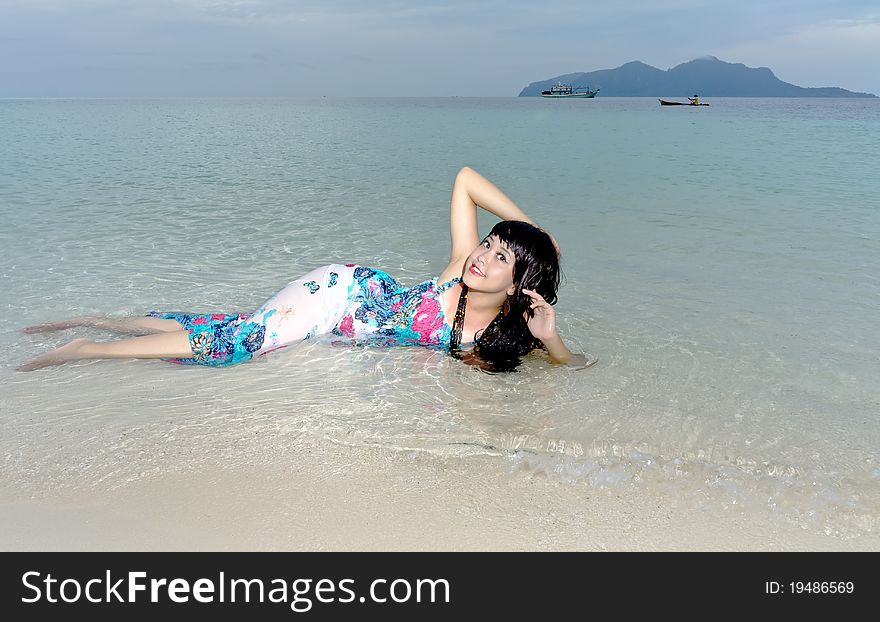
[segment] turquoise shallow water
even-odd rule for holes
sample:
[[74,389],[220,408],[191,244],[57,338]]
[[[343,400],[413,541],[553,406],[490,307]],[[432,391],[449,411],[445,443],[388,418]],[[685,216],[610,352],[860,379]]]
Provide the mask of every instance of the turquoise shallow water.
[[[236,462],[235,439],[261,434],[267,451],[307,434],[346,444],[425,450],[456,460],[475,452],[495,455],[503,468],[536,470],[579,486],[653,486],[666,488],[699,508],[714,502],[749,515],[773,517],[843,537],[877,532],[880,512],[880,370],[877,310],[880,306],[880,180],[880,100],[718,99],[705,108],[661,108],[654,99],[599,99],[574,102],[535,99],[93,100],[0,100],[0,249],[4,318],[0,341],[8,356],[0,374],[3,386],[2,483],[24,489],[123,482],[209,454]],[[330,261],[355,261],[387,270],[409,284],[437,274],[446,259],[449,191],[457,169],[467,163],[487,175],[560,240],[566,277],[558,308],[563,336],[601,361],[583,373],[560,370],[535,357],[514,375],[488,377],[430,350],[343,347],[326,340],[227,370],[185,369],[153,361],[104,361],[72,364],[26,375],[12,371],[17,362],[75,336],[101,337],[92,330],[29,336],[16,331],[25,325],[86,313],[139,314],[152,309],[251,310],[294,276]]]

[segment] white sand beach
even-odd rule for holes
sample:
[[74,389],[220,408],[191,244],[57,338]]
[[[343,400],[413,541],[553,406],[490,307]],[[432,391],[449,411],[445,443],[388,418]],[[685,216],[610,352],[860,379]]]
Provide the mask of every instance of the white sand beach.
[[293,449],[278,462],[287,468],[267,468],[256,463],[248,467],[216,465],[145,477],[120,486],[98,486],[90,491],[30,495],[25,491],[0,491],[0,549],[32,551],[600,551],[880,551],[880,536],[870,535],[847,539],[823,535],[784,521],[749,521],[735,509],[692,509],[680,500],[635,485],[614,489],[588,489],[586,483],[565,483],[520,469],[513,472],[473,463],[488,460],[479,456],[454,462],[421,452],[403,452],[317,444]]

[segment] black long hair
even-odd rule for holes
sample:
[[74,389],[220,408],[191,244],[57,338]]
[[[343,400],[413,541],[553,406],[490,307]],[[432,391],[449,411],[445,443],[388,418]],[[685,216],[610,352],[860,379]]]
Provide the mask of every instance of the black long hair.
[[534,225],[521,221],[501,221],[494,226],[489,235],[495,235],[508,247],[515,257],[513,276],[515,292],[508,297],[499,313],[476,340],[473,361],[486,371],[513,371],[521,363],[521,358],[543,344],[532,336],[528,328],[526,317],[531,318],[534,314],[531,308],[531,298],[522,292],[524,288],[538,292],[551,306],[557,302],[557,291],[562,277],[556,247],[548,234]]

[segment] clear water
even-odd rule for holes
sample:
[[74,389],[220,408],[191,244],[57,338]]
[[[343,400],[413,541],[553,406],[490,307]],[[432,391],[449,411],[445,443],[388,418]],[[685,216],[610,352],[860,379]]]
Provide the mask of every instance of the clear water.
[[[275,460],[273,450],[312,437],[350,445],[425,450],[454,461],[475,453],[496,456],[499,468],[538,471],[581,487],[651,486],[665,489],[699,508],[712,502],[753,517],[772,517],[845,538],[880,530],[880,358],[880,175],[880,100],[718,99],[699,109],[660,107],[654,99],[598,99],[577,101],[529,99],[99,100],[0,100],[0,309],[0,344],[7,353],[1,372],[0,486],[26,491],[111,485],[220,457],[232,465]],[[533,358],[515,375],[487,376],[431,350],[342,347],[327,339],[227,369],[184,368],[155,361],[86,361],[26,374],[12,370],[23,359],[77,336],[105,337],[92,329],[23,336],[22,326],[86,313],[141,314],[149,310],[249,310],[293,277],[330,261],[354,261],[384,269],[410,284],[439,273],[448,252],[448,198],[454,174],[465,163],[486,174],[560,240],[566,281],[559,298],[560,329],[569,343],[601,357],[598,366],[576,373]]]

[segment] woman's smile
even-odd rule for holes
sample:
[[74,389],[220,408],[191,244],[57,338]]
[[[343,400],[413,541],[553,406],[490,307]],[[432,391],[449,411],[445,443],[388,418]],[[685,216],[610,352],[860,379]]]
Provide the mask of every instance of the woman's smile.
[[472,263],[469,269],[471,273],[479,277],[485,277],[485,274],[477,267],[476,263]]

